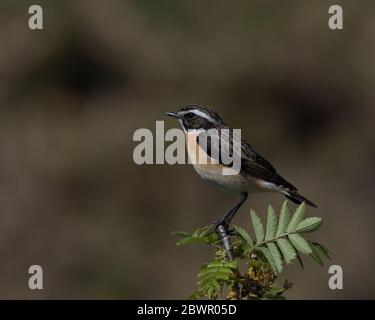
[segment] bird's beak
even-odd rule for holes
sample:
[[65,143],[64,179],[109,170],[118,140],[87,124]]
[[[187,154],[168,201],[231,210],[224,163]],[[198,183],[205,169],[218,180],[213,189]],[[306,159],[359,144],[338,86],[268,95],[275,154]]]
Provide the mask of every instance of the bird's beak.
[[180,116],[178,112],[169,112],[165,113],[165,114],[171,117],[178,118],[180,118]]

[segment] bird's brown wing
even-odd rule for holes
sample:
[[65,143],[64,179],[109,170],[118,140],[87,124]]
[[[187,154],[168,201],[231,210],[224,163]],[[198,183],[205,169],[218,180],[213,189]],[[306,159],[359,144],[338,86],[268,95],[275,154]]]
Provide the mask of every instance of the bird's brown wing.
[[[224,163],[221,155],[223,148],[227,153],[229,149],[229,156],[237,156],[241,158],[241,174],[265,181],[273,183],[279,186],[285,187],[292,190],[297,190],[294,186],[279,175],[276,170],[269,161],[268,161],[261,155],[255,151],[251,145],[250,145],[239,136],[233,133],[233,129],[226,128],[222,128],[219,130],[221,138],[217,141],[209,137],[205,131],[197,136],[197,142],[200,146],[207,154],[210,157],[214,159],[224,166],[232,167],[232,164]],[[240,146],[240,148],[233,146]]]

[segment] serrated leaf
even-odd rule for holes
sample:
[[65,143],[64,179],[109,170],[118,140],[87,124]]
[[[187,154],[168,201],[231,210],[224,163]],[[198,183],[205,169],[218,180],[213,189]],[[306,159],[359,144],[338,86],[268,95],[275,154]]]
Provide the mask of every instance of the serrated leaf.
[[196,243],[200,243],[205,242],[205,239],[203,238],[199,238],[191,236],[190,237],[186,237],[179,240],[176,244],[176,246],[180,246],[188,244]]
[[331,260],[331,257],[330,257],[328,249],[324,247],[324,246],[319,243],[313,242],[311,242],[312,245],[315,249],[320,255],[324,256],[330,260]]
[[[217,297],[218,295],[218,293],[220,289],[216,288],[219,286],[219,287],[221,286],[216,282],[218,281],[214,282],[213,281],[213,285],[209,287],[208,287],[207,291],[207,295],[208,299],[213,299]],[[217,283],[217,285],[215,284]]]
[[216,272],[226,273],[227,274],[231,274],[233,270],[225,266],[216,267],[208,266],[206,267],[201,269],[201,270],[198,275],[198,277],[202,277],[204,276],[211,275]]
[[213,261],[208,264],[202,267],[198,275],[198,291],[200,296],[207,296],[211,299],[212,298],[216,298],[219,294],[222,288],[223,284],[229,281],[234,269],[237,267],[236,261]]
[[275,262],[268,248],[262,246],[257,249],[262,252],[268,262],[275,273],[279,272],[277,270],[277,268]]
[[268,211],[267,224],[266,231],[266,235],[265,240],[269,240],[275,237],[277,225],[277,217],[276,217],[274,209],[269,204]]
[[277,242],[279,248],[285,260],[288,264],[292,262],[292,260],[294,260],[296,256],[296,252],[295,249],[289,241],[290,240],[288,240],[284,238],[280,238],[282,239],[278,239]]
[[214,232],[207,234],[205,237],[205,238],[207,241],[207,243],[211,244],[215,244],[221,241],[218,236],[215,232]]
[[270,287],[272,288],[268,291],[273,295],[277,295],[282,293],[287,289],[283,288],[275,287]]
[[231,273],[232,272],[225,272],[217,270],[209,270],[211,271],[197,276],[200,278],[201,284],[204,284],[206,280],[207,281],[212,281],[212,279],[219,280],[228,280]]
[[289,239],[292,243],[295,248],[300,252],[306,254],[311,254],[312,250],[309,244],[304,238],[297,234],[290,234],[288,237]]
[[195,243],[205,243],[214,244],[219,240],[217,234],[213,231],[212,226],[205,226],[207,227],[199,228],[192,233],[193,234],[181,231],[177,231],[171,232],[175,235],[177,235],[183,237],[183,238],[178,241],[177,241],[176,245],[178,246]]
[[171,233],[172,235],[176,235],[182,237],[188,237],[192,236],[192,234],[187,232],[181,231],[172,231]]
[[198,238],[206,236],[210,231],[211,227],[207,226],[205,227],[199,228],[194,231],[192,235],[193,237],[197,237]]
[[198,275],[198,278],[205,277],[210,275],[211,276],[215,273],[231,274],[232,272],[233,271],[229,268],[223,267],[208,267],[201,269],[201,270]]
[[273,259],[275,263],[276,268],[278,273],[281,273],[283,266],[280,253],[275,243],[267,243],[267,246]]
[[310,246],[312,250],[312,253],[310,255],[317,263],[323,266],[323,262],[318,252],[318,249],[317,251],[315,247],[310,241]]
[[253,209],[250,212],[252,222],[258,244],[264,240],[264,233],[263,226],[260,219]]
[[310,232],[314,231],[318,229],[322,223],[323,219],[319,217],[310,217],[305,219],[299,223],[296,229],[296,232],[301,233]]
[[228,268],[235,269],[236,269],[238,265],[237,266],[237,261],[235,260],[231,260],[233,261],[226,261],[225,264]]
[[302,269],[304,269],[304,264],[302,259],[299,253],[297,252],[296,256],[299,263]]
[[236,226],[234,226],[234,228],[238,234],[242,239],[246,241],[247,244],[251,247],[253,246],[254,242],[251,238],[249,234],[243,228]]
[[187,299],[190,300],[196,300],[202,296],[200,292],[198,291],[193,292]]
[[199,228],[195,230],[192,234],[193,237],[199,237],[200,232],[201,234],[201,229]]
[[198,289],[198,291],[201,296],[208,296],[209,299],[217,297],[221,289],[221,286],[219,282],[215,279],[210,279],[210,281],[202,282],[198,282],[199,291]]
[[297,208],[287,228],[287,232],[294,232],[296,229],[299,223],[303,220],[305,209],[305,202],[302,202]]
[[209,268],[212,267],[225,267],[233,269],[237,267],[237,262],[234,260],[230,261],[213,261],[207,265],[205,266]]
[[[242,240],[240,241],[234,241],[233,244],[233,252],[234,256],[239,257],[241,257],[248,256],[252,247],[246,242]],[[226,251],[225,253],[225,258],[226,256]]]
[[284,201],[284,203],[283,203],[280,216],[277,230],[276,235],[278,237],[285,233],[288,225],[290,221],[290,215],[289,210],[287,206],[287,202],[289,201]]

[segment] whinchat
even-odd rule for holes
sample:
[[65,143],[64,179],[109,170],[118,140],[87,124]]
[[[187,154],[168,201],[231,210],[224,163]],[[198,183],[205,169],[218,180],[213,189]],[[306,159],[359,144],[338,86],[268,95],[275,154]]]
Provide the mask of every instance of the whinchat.
[[[241,196],[240,201],[221,219],[215,223],[215,229],[217,233],[222,240],[227,250],[229,258],[231,258],[231,251],[229,239],[229,224],[240,207],[246,201],[248,194],[261,191],[268,191],[280,193],[292,201],[298,204],[304,202],[311,206],[316,207],[316,205],[299,194],[296,187],[280,176],[270,162],[254,150],[254,148],[245,141],[233,133],[233,129],[229,128],[220,117],[217,112],[210,108],[197,105],[189,105],[176,112],[168,112],[166,115],[177,118],[185,133],[186,143],[188,154],[190,158],[195,157],[197,153],[203,154],[207,157],[208,161],[204,163],[197,162],[193,162],[193,166],[200,177],[218,187],[228,192],[236,194]],[[239,172],[231,175],[223,175],[223,168],[230,166],[227,162],[223,162],[220,156],[224,143],[232,157],[239,157],[241,164]],[[225,137],[228,139],[220,139],[216,144],[206,137],[203,144],[202,135],[206,134],[211,129],[216,129],[219,134],[225,131]],[[237,141],[239,148],[233,147]],[[190,143],[192,138],[195,143]]]

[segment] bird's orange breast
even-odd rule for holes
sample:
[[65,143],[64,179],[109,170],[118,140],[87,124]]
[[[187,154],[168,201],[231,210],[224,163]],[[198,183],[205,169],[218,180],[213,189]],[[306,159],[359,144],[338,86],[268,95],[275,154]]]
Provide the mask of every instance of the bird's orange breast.
[[221,188],[227,191],[236,193],[240,193],[247,189],[248,182],[245,177],[240,174],[227,175],[223,175],[224,166],[208,156],[206,152],[201,148],[197,142],[197,133],[190,133],[185,134],[186,141],[186,145],[188,153],[190,160],[199,176],[204,179]]

